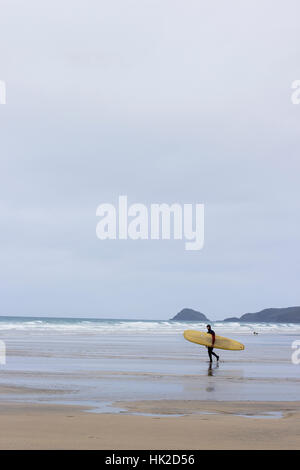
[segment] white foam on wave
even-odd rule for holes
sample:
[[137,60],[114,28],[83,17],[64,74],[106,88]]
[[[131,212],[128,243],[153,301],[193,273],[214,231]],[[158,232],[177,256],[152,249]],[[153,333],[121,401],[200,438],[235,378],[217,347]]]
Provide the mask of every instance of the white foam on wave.
[[[0,334],[16,331],[32,333],[37,332],[49,332],[65,334],[87,333],[88,334],[134,334],[136,333],[150,335],[174,335],[181,333],[187,329],[192,329],[206,331],[206,323],[202,322],[155,321],[129,320],[104,320],[82,319],[44,319],[40,318],[27,320],[25,319],[11,319],[5,318],[0,318]],[[212,326],[216,330],[217,334],[224,335],[234,333],[249,335],[256,332],[260,334],[300,334],[300,324],[284,323],[279,324],[273,323],[251,323],[229,322],[211,322]]]

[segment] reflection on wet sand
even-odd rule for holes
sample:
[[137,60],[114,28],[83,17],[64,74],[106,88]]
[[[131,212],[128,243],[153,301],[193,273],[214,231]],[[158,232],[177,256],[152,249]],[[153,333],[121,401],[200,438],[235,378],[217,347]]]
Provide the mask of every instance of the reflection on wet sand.
[[214,376],[215,374],[215,370],[219,368],[219,364],[218,362],[214,365],[211,363],[209,363],[208,372],[208,376]]

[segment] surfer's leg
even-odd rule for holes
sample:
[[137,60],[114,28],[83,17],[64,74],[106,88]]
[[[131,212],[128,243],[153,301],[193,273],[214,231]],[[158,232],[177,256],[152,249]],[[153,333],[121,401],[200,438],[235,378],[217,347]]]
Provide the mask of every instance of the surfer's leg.
[[214,355],[216,357],[217,361],[219,360],[219,356],[214,352],[213,351],[212,349],[211,354]]
[[210,361],[211,363],[212,361],[212,349],[214,348],[209,347],[207,348]]

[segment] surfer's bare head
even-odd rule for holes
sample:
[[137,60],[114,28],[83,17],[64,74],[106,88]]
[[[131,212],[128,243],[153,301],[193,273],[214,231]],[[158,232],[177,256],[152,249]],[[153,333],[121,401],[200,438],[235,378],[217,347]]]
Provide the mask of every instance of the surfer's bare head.
[[209,331],[211,329],[211,325],[207,324],[209,325],[206,326]]

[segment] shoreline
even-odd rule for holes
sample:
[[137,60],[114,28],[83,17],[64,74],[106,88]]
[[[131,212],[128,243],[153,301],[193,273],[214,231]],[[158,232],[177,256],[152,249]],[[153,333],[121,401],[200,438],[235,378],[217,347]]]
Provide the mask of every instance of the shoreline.
[[[127,411],[118,413],[94,413],[91,407],[67,405],[33,403],[0,403],[1,426],[0,439],[0,449],[171,449],[300,449],[300,402],[229,402],[177,400],[149,400],[151,401],[115,402],[118,407],[122,406]],[[153,414],[152,416],[143,415],[142,413]],[[266,413],[276,413],[271,416]],[[178,416],[182,412],[186,413]]]
[[170,400],[163,399],[159,400],[147,400],[121,401],[115,402],[111,405],[123,409],[132,414],[149,415],[170,416],[174,415],[189,416],[198,416],[202,414],[226,415],[251,417],[268,418],[268,414],[275,413],[281,413],[283,418],[292,413],[300,412],[300,401],[245,401],[193,400]]

